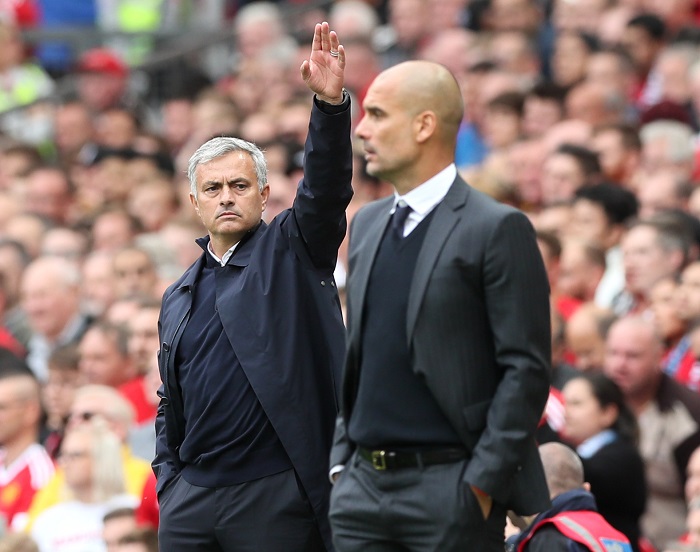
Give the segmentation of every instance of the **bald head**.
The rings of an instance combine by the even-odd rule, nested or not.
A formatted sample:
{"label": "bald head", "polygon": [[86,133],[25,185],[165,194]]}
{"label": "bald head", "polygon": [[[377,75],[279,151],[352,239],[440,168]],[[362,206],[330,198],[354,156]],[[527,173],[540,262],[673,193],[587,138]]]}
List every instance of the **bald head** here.
{"label": "bald head", "polygon": [[463,117],[464,106],[459,85],[450,71],[444,66],[434,62],[423,60],[413,60],[398,64],[386,70],[375,79],[373,86],[390,86],[394,88],[395,92],[403,107],[410,115],[416,115],[425,111],[431,111],[435,113],[444,136],[454,140]]}
{"label": "bald head", "polygon": [[545,475],[551,498],[568,491],[584,488],[584,475],[582,462],[576,453],[570,448],[560,443],[552,442],[541,445],[538,450],[543,464]]}
{"label": "bald head", "polygon": [[364,115],[356,127],[356,135],[364,144],[367,173],[392,184],[399,194],[403,195],[434,176],[454,162],[457,132],[463,116],[463,103],[458,83],[450,72],[443,66],[433,62],[421,60],[405,62],[392,67],[383,72],[373,81],[363,101]]}

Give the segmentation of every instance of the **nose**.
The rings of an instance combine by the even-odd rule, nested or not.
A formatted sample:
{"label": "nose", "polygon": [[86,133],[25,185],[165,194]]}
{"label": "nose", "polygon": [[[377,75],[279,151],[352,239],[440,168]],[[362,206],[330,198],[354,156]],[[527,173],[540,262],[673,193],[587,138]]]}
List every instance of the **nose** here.
{"label": "nose", "polygon": [[223,186],[220,193],[219,200],[220,205],[228,205],[233,203],[233,192],[229,186]]}
{"label": "nose", "polygon": [[365,139],[367,135],[366,134],[366,128],[365,130],[366,124],[365,126],[366,115],[363,115],[363,116],[356,126],[355,133],[356,136],[361,139]]}

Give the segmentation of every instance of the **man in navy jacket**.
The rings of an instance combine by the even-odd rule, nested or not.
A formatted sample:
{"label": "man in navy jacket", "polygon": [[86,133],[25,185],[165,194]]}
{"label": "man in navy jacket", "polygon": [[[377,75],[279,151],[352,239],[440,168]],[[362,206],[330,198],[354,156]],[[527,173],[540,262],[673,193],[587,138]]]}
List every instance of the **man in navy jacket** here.
{"label": "man in navy jacket", "polygon": [[293,206],[267,224],[261,218],[269,195],[264,158],[257,146],[235,138],[214,138],[199,148],[191,158],[188,171],[192,203],[209,234],[198,242],[205,252],[165,293],[159,324],[160,344],[161,400],[156,421],[157,441],[154,464],[161,515],[159,534],[161,549],[171,552],[207,550],[315,551],[332,549],[327,514],[330,485],[327,479],[327,458],[331,446],[344,345],[344,329],[333,275],[338,249],[346,230],[345,210],[351,198],[350,100],[343,88],[345,53],[336,36],[325,23],[316,25],[310,58],[301,65],[302,78],[315,94],[305,151],[304,172]]}

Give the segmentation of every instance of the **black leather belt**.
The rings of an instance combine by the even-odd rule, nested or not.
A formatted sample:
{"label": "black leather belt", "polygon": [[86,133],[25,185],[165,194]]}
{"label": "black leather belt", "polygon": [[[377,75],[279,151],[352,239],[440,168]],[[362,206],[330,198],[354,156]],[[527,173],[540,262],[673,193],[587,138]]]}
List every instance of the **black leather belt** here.
{"label": "black leather belt", "polygon": [[373,468],[379,471],[421,467],[438,464],[442,464],[456,462],[467,458],[467,450],[456,448],[437,449],[418,452],[414,452],[383,450],[371,450],[360,447],[357,448],[359,457],[371,464]]}

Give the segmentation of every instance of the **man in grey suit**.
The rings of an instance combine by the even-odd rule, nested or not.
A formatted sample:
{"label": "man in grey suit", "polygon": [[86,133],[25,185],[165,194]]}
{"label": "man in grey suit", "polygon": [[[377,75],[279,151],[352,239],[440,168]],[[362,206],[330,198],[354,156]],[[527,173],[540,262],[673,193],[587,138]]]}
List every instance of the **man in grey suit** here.
{"label": "man in grey suit", "polygon": [[343,403],[331,456],[332,491],[330,517],[337,552],[503,550],[503,532],[507,509],[528,515],[549,508],[549,495],[534,437],[548,394],[550,353],[549,303],[547,278],[530,222],[522,213],[469,187],[458,175],[454,162],[456,138],[463,115],[462,97],[456,80],[444,66],[424,61],[408,61],[384,71],[373,82],[363,103],[364,115],[355,132],[364,144],[367,172],[394,185],[396,195],[370,204],[355,215],[350,234],[348,297],[348,348],[343,384]]}

